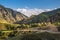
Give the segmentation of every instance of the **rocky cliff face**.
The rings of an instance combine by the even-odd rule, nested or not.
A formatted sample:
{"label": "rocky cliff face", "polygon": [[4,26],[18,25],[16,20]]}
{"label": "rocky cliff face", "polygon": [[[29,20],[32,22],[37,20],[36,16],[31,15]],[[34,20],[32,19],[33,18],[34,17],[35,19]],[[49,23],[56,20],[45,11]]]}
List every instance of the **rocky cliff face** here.
{"label": "rocky cliff face", "polygon": [[5,23],[13,23],[17,21],[20,21],[27,18],[28,17],[23,14],[19,12],[13,10],[9,8],[3,7],[5,6],[0,5],[0,22]]}

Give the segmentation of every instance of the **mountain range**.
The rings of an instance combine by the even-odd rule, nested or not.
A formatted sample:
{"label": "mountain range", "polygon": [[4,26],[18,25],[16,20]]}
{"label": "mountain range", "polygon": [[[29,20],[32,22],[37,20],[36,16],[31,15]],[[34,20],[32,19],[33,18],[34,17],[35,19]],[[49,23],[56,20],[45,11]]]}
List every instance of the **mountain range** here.
{"label": "mountain range", "polygon": [[[50,11],[54,9],[45,9],[35,8],[16,8],[18,9],[14,9],[17,10],[19,12],[20,12],[29,17],[32,15],[37,15],[43,12]],[[55,9],[57,8],[53,8]]]}
{"label": "mountain range", "polygon": [[35,23],[48,22],[56,22],[56,21],[60,22],[60,8],[50,11],[40,13],[39,15],[32,15],[32,16],[28,18],[27,16],[20,12],[18,12],[9,8],[3,7],[5,6],[0,5],[0,22],[3,23],[19,23],[17,24],[22,23]]}
{"label": "mountain range", "polygon": [[56,22],[60,22],[60,8],[58,8],[56,9],[51,11],[45,12],[40,13],[39,15],[33,15],[28,19],[21,22],[23,23],[35,23],[48,22],[52,22],[50,23]]}

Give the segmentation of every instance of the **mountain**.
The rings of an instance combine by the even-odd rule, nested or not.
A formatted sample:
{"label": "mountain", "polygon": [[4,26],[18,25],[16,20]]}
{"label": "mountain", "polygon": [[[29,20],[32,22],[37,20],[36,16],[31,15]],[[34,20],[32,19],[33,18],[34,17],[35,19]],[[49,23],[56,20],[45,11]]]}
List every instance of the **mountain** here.
{"label": "mountain", "polygon": [[13,23],[17,21],[21,21],[22,20],[28,18],[28,17],[21,13],[16,11],[9,8],[3,7],[5,6],[0,5],[0,22],[3,23]]}
{"label": "mountain", "polygon": [[51,22],[55,22],[59,20],[60,20],[60,8],[57,9],[52,11],[44,12],[38,15],[33,18],[32,17],[32,22],[49,22],[47,21]]}
{"label": "mountain", "polygon": [[19,13],[20,12],[29,17],[32,15],[38,15],[40,13],[53,10],[54,9],[46,9],[34,8],[18,8],[16,9]]}
{"label": "mountain", "polygon": [[40,13],[39,15],[34,15],[36,16],[32,15],[29,19],[23,21],[23,23],[35,23],[48,22],[60,22],[60,8],[56,9],[51,11],[45,12]]}

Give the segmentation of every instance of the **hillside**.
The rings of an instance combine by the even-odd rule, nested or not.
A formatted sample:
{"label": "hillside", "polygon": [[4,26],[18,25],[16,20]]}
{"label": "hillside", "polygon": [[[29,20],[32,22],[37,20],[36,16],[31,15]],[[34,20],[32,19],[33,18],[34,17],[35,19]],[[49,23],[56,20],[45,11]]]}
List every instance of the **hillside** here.
{"label": "hillside", "polygon": [[27,18],[27,16],[25,16],[25,15],[21,13],[16,11],[9,8],[3,7],[5,6],[0,5],[0,22],[3,23],[13,23],[17,21],[20,21]]}

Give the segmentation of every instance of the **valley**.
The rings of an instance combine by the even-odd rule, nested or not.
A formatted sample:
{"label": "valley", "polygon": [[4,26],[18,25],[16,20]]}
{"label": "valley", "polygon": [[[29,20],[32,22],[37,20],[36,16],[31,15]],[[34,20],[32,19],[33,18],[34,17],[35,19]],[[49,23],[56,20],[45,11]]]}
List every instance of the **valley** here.
{"label": "valley", "polygon": [[46,12],[43,12],[38,15],[32,15],[31,17],[27,17],[27,16],[21,13],[16,11],[9,8],[3,7],[5,6],[0,5],[0,40],[60,40],[60,8],[58,8],[54,10]]}

